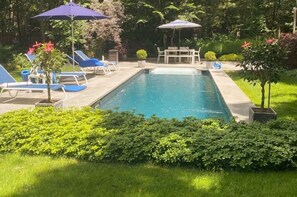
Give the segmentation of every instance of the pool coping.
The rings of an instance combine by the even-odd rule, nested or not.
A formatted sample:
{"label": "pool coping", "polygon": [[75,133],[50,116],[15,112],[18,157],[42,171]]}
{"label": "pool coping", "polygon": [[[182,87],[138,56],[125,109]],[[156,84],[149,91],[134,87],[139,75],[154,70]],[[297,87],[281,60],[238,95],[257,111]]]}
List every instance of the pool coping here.
{"label": "pool coping", "polygon": [[256,107],[246,95],[229,76],[222,70],[213,69],[209,69],[209,71],[226,104],[229,109],[230,112],[234,118],[236,122],[242,121],[247,122],[249,122],[249,108],[252,107]]}

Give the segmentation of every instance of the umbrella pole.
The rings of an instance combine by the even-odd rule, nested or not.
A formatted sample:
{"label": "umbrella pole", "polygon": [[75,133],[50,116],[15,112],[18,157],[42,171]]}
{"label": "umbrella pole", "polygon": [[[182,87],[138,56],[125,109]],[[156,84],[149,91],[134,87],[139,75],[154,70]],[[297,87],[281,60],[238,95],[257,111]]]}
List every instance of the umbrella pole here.
{"label": "umbrella pole", "polygon": [[75,67],[74,62],[74,34],[73,25],[74,21],[72,16],[71,19],[71,35],[72,39],[71,37],[72,43],[72,60],[73,72],[74,70],[74,65]]}
{"label": "umbrella pole", "polygon": [[180,48],[180,28],[179,31],[179,35],[178,48]]}

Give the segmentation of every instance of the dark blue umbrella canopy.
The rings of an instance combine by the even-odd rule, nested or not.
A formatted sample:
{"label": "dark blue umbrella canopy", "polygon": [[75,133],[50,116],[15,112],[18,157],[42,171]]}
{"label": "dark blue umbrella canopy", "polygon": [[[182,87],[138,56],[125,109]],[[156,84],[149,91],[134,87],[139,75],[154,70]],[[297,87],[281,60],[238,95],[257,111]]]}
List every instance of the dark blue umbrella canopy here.
{"label": "dark blue umbrella canopy", "polygon": [[[71,26],[72,38],[75,38],[74,37],[73,28],[73,21],[76,20],[96,20],[108,18],[109,17],[102,14],[103,13],[96,12],[90,9],[85,8],[74,3],[71,0],[69,4],[63,5],[40,14],[33,17],[32,18],[40,20],[71,20]],[[74,60],[74,43],[73,39],[72,40],[72,59]],[[75,61],[72,61],[73,66],[74,68],[74,62]]]}
{"label": "dark blue umbrella canopy", "polygon": [[63,5],[40,14],[33,17],[31,17],[37,19],[42,20],[92,20],[108,18],[108,17],[102,14],[78,5],[72,2],[69,3],[65,5]]}

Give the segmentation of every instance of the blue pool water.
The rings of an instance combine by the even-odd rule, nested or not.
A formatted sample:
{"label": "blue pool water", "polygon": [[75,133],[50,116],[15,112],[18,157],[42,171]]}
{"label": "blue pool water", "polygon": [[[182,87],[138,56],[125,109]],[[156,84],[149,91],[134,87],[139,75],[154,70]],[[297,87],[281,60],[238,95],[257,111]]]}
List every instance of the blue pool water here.
{"label": "blue pool water", "polygon": [[146,72],[141,74],[123,85],[113,92],[102,99],[97,107],[103,109],[108,109],[122,111],[134,111],[137,113],[143,114],[147,117],[154,115],[164,118],[174,118],[181,119],[185,117],[192,116],[202,119],[211,118],[218,118],[226,120],[230,120],[230,115],[213,81],[208,73],[186,74],[154,74]]}

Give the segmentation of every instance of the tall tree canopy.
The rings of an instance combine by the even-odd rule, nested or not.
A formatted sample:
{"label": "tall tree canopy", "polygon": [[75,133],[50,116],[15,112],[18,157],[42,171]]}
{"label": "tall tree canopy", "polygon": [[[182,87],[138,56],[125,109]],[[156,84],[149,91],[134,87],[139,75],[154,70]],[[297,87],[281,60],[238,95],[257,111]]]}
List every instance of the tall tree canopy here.
{"label": "tall tree canopy", "polygon": [[[121,46],[122,42],[129,49],[131,54],[135,52],[136,48],[145,47],[149,50],[155,48],[154,44],[163,45],[172,37],[172,31],[157,30],[157,26],[179,18],[184,19],[201,24],[203,27],[196,30],[183,31],[187,37],[191,38],[195,36],[202,37],[211,37],[216,34],[233,35],[240,34],[241,37],[250,37],[268,35],[276,35],[280,32],[288,32],[292,31],[292,23],[293,19],[292,12],[293,7],[296,6],[296,2],[292,0],[169,0],[141,0],[137,1],[133,0],[75,0],[75,3],[85,5],[93,9],[101,11],[112,17],[108,20],[90,22],[84,30],[89,39],[97,39],[94,42],[100,43],[101,48],[106,51],[108,47],[113,47],[113,42],[117,46]],[[45,31],[52,27],[46,23],[40,23],[30,18],[35,15],[68,2],[64,0],[0,0],[0,44],[18,44],[25,48],[37,38],[47,38]]]}

